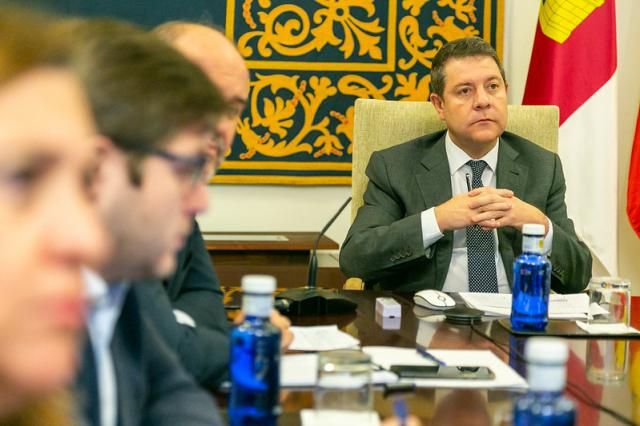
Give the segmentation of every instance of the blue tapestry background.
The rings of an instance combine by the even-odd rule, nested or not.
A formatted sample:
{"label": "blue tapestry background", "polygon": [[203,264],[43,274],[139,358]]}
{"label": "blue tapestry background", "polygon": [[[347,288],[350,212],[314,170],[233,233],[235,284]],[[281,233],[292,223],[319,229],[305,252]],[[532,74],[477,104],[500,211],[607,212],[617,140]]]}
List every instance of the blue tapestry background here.
{"label": "blue tapestry background", "polygon": [[34,4],[68,14],[92,16],[106,15],[127,19],[148,27],[173,19],[208,21],[224,28],[228,37],[236,43],[251,72],[250,102],[238,125],[238,134],[226,161],[213,182],[219,183],[268,184],[350,184],[354,101],[357,97],[423,101],[428,99],[431,60],[440,46],[450,40],[475,34],[490,42],[502,57],[503,0],[186,0],[178,2],[171,0],[22,0],[27,4]]}
{"label": "blue tapestry background", "polygon": [[235,42],[250,68],[252,79],[249,105],[238,126],[238,135],[227,160],[215,181],[230,183],[332,184],[350,184],[353,112],[354,101],[357,97],[421,101],[428,100],[431,60],[438,49],[449,40],[474,35],[483,37],[501,52],[502,22],[502,2],[486,0],[467,1],[443,0],[312,0],[293,2],[274,0],[227,0],[225,27],[227,36]]}

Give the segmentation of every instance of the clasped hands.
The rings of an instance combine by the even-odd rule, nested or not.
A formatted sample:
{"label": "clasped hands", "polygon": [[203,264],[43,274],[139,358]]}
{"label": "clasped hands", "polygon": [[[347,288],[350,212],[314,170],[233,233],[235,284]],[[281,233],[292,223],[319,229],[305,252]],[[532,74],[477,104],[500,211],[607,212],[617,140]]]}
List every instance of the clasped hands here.
{"label": "clasped hands", "polygon": [[488,187],[481,187],[468,192],[457,195],[434,209],[435,217],[441,232],[462,229],[472,225],[478,225],[487,230],[505,227],[512,227],[521,231],[523,225],[529,223],[541,224],[545,226],[545,236],[548,231],[548,222],[546,216],[540,210],[516,197],[512,191],[507,189],[499,189]]}

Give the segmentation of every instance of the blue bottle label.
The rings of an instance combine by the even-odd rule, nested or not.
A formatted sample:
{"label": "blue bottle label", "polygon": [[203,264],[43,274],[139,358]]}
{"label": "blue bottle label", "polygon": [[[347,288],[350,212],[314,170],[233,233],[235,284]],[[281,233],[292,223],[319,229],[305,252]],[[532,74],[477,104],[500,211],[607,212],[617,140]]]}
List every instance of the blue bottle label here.
{"label": "blue bottle label", "polygon": [[544,393],[530,392],[527,394],[517,399],[514,404],[514,426],[574,426],[576,423],[576,412],[575,405],[569,400],[564,397],[561,392],[553,393]]}
{"label": "blue bottle label", "polygon": [[518,257],[513,266],[513,286],[511,318],[511,327],[516,331],[541,331],[545,329],[548,322],[548,308],[550,288],[551,268],[550,262],[543,256],[539,254],[525,253]]}
{"label": "blue bottle label", "polygon": [[280,412],[279,401],[280,345],[280,331],[265,318],[249,317],[244,323],[232,330],[231,334],[230,375],[232,385],[229,403],[229,418],[231,426],[251,426],[256,425],[275,426]]}

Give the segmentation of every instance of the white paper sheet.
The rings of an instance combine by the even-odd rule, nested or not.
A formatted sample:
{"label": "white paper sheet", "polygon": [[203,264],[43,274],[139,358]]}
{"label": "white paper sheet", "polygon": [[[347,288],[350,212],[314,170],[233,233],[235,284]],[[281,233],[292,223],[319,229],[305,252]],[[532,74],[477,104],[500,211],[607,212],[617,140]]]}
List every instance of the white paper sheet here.
{"label": "white paper sheet", "polygon": [[600,306],[599,304],[595,303],[591,303],[589,307],[589,312],[592,317],[598,315],[607,316],[608,318],[609,314],[609,311]]}
{"label": "white paper sheet", "polygon": [[[313,353],[307,354],[289,354],[282,356],[281,360],[280,377],[281,386],[284,388],[289,387],[312,387],[316,385],[317,381],[317,366],[318,354]],[[372,384],[394,383],[398,380],[396,375],[388,371],[372,371]]]}
{"label": "white paper sheet", "polygon": [[313,353],[307,354],[289,354],[281,356],[280,373],[280,382],[282,387],[302,387],[315,386],[317,379],[317,365],[318,359],[317,354]]}
{"label": "white paper sheet", "polygon": [[591,323],[591,324],[584,322],[580,321],[576,321],[577,326],[585,331],[590,334],[608,334],[612,335],[621,334],[640,334],[640,331],[632,327],[627,326],[621,323],[603,324]]}
{"label": "white paper sheet", "polygon": [[305,327],[293,326],[289,329],[295,337],[289,347],[290,350],[307,351],[321,351],[350,348],[356,347],[360,344],[359,340],[348,334],[339,330],[336,325],[331,325],[327,326],[317,326]]}
{"label": "white paper sheet", "polygon": [[[495,380],[463,380],[431,379],[402,379],[402,381],[413,381],[419,387],[466,388],[493,388],[516,389],[526,389],[528,386],[525,380],[508,365],[488,350],[428,350],[433,355],[448,365],[465,366],[481,366],[490,368],[495,373]],[[392,365],[434,365],[434,363],[418,354],[415,349],[378,346],[363,347],[363,351],[371,356],[373,362],[387,369]]]}
{"label": "white paper sheet", "polygon": [[[564,295],[558,294],[551,294],[549,298],[549,318],[554,319],[588,319],[590,310],[589,303],[589,296],[585,293]],[[512,294],[484,293],[458,293],[469,307],[480,310],[491,316],[509,316],[511,312],[511,308]]]}
{"label": "white paper sheet", "polygon": [[300,413],[303,426],[343,426],[347,425],[360,426],[379,426],[380,422],[378,414],[372,411],[368,412],[341,410],[315,410],[305,409]]}

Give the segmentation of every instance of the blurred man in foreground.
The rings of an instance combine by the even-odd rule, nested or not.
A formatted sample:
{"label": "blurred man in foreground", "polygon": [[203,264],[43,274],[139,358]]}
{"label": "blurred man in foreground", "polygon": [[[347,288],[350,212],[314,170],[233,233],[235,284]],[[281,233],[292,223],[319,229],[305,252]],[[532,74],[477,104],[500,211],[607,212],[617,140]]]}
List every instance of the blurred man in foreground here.
{"label": "blurred man in foreground", "polygon": [[0,159],[0,267],[2,272],[0,282],[0,424],[28,426],[46,425],[74,425],[75,410],[64,388],[73,380],[78,363],[78,351],[82,342],[85,304],[81,271],[83,265],[98,266],[107,254],[107,236],[91,203],[89,186],[93,162],[95,126],[86,97],[80,83],[67,67],[67,53],[72,41],[59,39],[52,30],[50,19],[24,10],[0,7]]}

